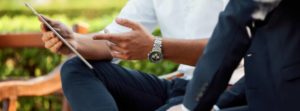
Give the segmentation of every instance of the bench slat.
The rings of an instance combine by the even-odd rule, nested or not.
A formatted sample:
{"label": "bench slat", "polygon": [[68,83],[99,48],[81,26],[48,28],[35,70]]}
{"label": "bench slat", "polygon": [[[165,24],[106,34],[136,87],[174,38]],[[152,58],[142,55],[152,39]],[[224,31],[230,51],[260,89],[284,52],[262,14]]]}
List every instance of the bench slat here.
{"label": "bench slat", "polygon": [[0,34],[0,48],[19,48],[30,47],[34,47],[43,48],[44,47],[43,43],[41,39],[42,35],[42,33],[24,33],[20,34]]}

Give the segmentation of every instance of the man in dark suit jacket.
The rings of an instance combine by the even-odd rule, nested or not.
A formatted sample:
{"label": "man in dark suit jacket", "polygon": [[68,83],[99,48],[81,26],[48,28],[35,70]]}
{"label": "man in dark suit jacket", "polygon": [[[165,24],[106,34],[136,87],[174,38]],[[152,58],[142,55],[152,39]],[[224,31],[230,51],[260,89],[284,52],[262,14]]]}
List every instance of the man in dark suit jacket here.
{"label": "man in dark suit jacket", "polygon": [[299,6],[296,0],[231,0],[225,10],[220,14],[219,21],[202,57],[198,62],[196,71],[194,73],[194,77],[188,86],[184,101],[184,105],[188,110],[205,111],[209,111],[219,96],[225,88],[233,71],[236,67],[242,58],[245,58],[245,74],[246,94],[248,105],[247,111],[296,111],[300,110],[299,102],[300,98],[300,19]]}

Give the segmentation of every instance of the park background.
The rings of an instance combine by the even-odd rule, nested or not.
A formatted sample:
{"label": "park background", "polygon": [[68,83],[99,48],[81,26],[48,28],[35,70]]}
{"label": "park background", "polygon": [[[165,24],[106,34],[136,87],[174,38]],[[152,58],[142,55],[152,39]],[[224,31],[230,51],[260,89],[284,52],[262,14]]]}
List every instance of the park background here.
{"label": "park background", "polygon": [[[40,24],[36,17],[23,4],[23,2],[29,2],[41,13],[49,17],[60,21],[66,24],[70,27],[75,24],[83,24],[89,28],[88,32],[96,32],[102,29],[111,22],[112,22],[124,5],[126,4],[127,0],[0,0],[0,34],[33,33],[40,32]],[[28,79],[41,76],[50,72],[59,64],[66,59],[66,57],[52,53],[45,49],[37,48],[21,48],[16,49],[10,48],[0,48],[0,82],[3,81],[19,79]],[[61,111],[62,95],[53,93],[55,94],[39,97],[22,97],[18,99],[18,111]],[[178,65],[168,61],[164,61],[158,64],[149,63],[146,59],[142,61],[123,61],[119,64],[125,67],[157,75],[157,76],[169,73],[175,70]],[[160,35],[159,29],[152,33],[155,35]],[[0,105],[0,111],[2,109]]]}

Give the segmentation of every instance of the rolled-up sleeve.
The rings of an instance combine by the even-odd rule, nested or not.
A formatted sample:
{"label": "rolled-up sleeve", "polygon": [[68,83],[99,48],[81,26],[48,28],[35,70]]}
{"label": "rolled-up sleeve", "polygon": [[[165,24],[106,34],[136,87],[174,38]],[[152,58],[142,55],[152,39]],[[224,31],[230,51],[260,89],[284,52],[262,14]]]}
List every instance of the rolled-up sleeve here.
{"label": "rolled-up sleeve", "polygon": [[[128,19],[139,23],[143,25],[149,32],[152,32],[158,24],[154,6],[153,4],[153,0],[129,0],[122,10],[118,16],[120,18]],[[110,32],[111,33],[117,33],[130,31],[131,30],[127,28],[119,25],[114,21],[111,24],[106,27]]]}

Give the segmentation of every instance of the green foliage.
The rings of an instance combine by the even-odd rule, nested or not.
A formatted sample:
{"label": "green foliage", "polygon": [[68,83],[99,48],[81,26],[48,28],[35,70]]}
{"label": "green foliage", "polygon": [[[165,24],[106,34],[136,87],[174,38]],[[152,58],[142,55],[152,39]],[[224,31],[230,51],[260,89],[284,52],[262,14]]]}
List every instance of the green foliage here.
{"label": "green foliage", "polygon": [[27,2],[32,4],[34,8],[36,8],[40,13],[48,15],[66,14],[69,17],[76,17],[83,16],[89,18],[93,18],[98,17],[102,15],[109,14],[116,11],[119,11],[127,1],[128,0],[83,0],[85,1],[79,0],[42,0],[44,1],[38,0],[21,0],[23,1],[18,0],[0,0],[0,16],[8,15],[9,16],[14,16],[22,14],[27,16],[32,15],[32,12],[24,6],[23,2]]}
{"label": "green foliage", "polygon": [[40,76],[49,72],[52,70],[62,61],[63,57],[59,55],[55,54],[52,53],[45,49],[30,48],[18,49],[13,49],[10,48],[6,49],[1,49],[0,52],[0,78],[1,80],[12,79],[17,79],[19,78],[28,79],[28,78]]}
{"label": "green foliage", "polygon": [[135,69],[140,71],[149,73],[150,74],[159,75],[157,76],[172,72],[177,68],[177,67],[178,66],[173,63],[169,61],[164,61],[160,63],[155,64],[153,63],[149,63],[149,61],[148,60],[145,60],[141,61],[123,61],[119,64],[127,68],[131,69]]}
{"label": "green foliage", "polygon": [[[17,16],[12,16],[14,17],[6,16],[2,16],[0,19],[0,33],[11,33],[30,32],[40,32],[40,23],[37,18],[38,17],[32,16],[19,15]],[[69,18],[65,15],[54,15],[50,16],[46,15],[44,16],[47,16],[56,20],[58,20],[70,26],[77,23],[85,23],[89,25],[89,31],[92,32],[100,31],[102,29],[108,24],[117,16],[117,12],[115,12],[107,15],[103,15],[99,17],[90,19],[84,17],[70,18]]]}
{"label": "green foliage", "polygon": [[18,111],[61,111],[62,99],[62,95],[59,95],[55,94],[53,95],[46,96],[40,97],[23,97],[19,98],[18,103]]}

